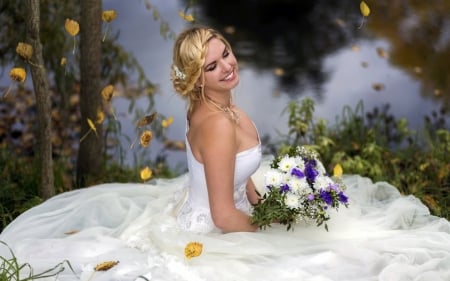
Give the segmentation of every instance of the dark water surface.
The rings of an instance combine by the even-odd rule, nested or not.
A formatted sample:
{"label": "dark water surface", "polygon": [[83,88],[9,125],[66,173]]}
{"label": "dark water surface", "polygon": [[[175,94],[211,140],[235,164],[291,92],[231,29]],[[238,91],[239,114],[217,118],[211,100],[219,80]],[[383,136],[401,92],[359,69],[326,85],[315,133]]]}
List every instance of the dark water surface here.
{"label": "dark water surface", "polygon": [[[420,129],[423,125],[424,116],[449,105],[450,69],[450,1],[426,1],[414,4],[410,1],[367,1],[371,8],[371,14],[360,28],[362,17],[359,10],[359,1],[345,1],[329,4],[336,1],[200,1],[201,5],[187,11],[195,15],[199,22],[221,30],[231,42],[240,63],[241,82],[235,92],[235,100],[254,120],[261,135],[269,135],[273,141],[278,137],[277,131],[285,133],[287,129],[287,115],[281,114],[289,101],[310,97],[316,101],[315,117],[328,119],[331,125],[337,116],[341,115],[343,107],[347,105],[353,108],[362,100],[366,111],[389,104],[391,113],[398,118],[407,118],[411,128]],[[159,32],[160,24],[152,19],[152,11],[146,9],[143,1],[104,0],[104,9],[116,9],[119,15],[112,27],[121,31],[120,42],[138,58],[150,79],[159,85],[159,92],[156,98],[156,110],[176,119],[168,133],[171,139],[183,140],[185,127],[185,104],[173,91],[168,77],[173,40],[163,40]],[[185,4],[178,1],[151,1],[151,5],[157,8],[162,18],[169,23],[171,30],[178,33],[190,24],[178,17],[178,12],[185,8]],[[184,154],[180,152],[170,153],[169,159],[175,163],[184,161]],[[128,105],[127,101],[116,99],[117,110],[125,112]],[[126,134],[134,135],[133,125],[124,128]],[[157,152],[159,144],[154,144],[153,150]],[[145,109],[145,98],[142,102]]]}

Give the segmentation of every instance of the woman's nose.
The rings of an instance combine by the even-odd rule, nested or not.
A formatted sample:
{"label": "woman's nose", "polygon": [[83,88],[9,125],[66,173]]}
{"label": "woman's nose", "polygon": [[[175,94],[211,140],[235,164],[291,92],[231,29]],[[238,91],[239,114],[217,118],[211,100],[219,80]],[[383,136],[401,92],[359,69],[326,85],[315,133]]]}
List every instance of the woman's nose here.
{"label": "woman's nose", "polygon": [[229,72],[231,70],[232,66],[227,60],[223,59],[221,61],[222,71],[225,72]]}

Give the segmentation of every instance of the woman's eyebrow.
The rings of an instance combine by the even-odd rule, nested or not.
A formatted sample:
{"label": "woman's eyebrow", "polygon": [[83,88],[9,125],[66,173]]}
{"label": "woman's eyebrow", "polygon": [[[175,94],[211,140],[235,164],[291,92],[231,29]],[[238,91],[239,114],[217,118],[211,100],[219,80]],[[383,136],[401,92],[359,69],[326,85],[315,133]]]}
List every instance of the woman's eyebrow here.
{"label": "woman's eyebrow", "polygon": [[[216,60],[215,60],[211,62],[204,67],[205,69],[209,67],[209,66],[214,64],[215,62],[216,64]],[[227,51],[227,47],[225,45],[224,47],[224,51],[223,49],[222,55]]]}

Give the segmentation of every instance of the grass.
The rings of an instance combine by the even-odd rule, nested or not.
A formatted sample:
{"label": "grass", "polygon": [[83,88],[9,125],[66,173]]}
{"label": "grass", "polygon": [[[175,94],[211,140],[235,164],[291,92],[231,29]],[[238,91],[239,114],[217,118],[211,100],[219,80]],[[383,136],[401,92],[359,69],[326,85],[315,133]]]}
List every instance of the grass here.
{"label": "grass", "polygon": [[71,266],[69,261],[64,261],[55,265],[55,266],[42,272],[35,274],[32,267],[27,263],[20,264],[12,251],[6,243],[0,241],[0,245],[1,244],[9,249],[10,254],[10,258],[0,256],[0,281],[25,281],[41,279],[51,277],[56,277],[65,270],[65,265],[69,267],[71,271],[75,274],[75,272]]}

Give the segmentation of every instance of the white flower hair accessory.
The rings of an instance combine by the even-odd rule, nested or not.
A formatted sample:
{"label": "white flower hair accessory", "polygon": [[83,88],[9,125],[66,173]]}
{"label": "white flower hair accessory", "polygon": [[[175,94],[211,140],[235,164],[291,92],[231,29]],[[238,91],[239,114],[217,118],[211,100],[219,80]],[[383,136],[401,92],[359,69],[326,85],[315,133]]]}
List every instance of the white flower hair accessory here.
{"label": "white flower hair accessory", "polygon": [[185,80],[186,76],[186,74],[181,71],[175,64],[174,66],[175,76],[180,79],[183,80]]}

